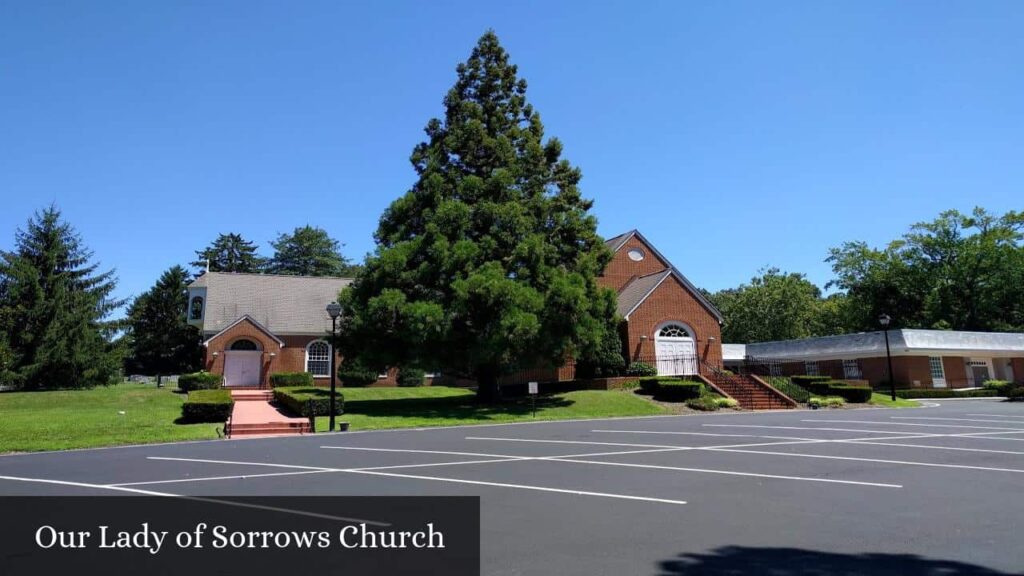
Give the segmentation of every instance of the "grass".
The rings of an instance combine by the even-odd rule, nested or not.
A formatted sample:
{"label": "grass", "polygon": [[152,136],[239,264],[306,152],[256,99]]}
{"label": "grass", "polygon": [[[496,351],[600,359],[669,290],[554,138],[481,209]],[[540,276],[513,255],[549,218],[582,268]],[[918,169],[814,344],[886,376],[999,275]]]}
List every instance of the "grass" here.
{"label": "grass", "polygon": [[157,389],[154,384],[126,383],[88,390],[0,393],[0,453],[37,451],[217,438],[217,424],[176,424],[185,396],[168,387]]}
{"label": "grass", "polygon": [[[508,399],[498,404],[478,404],[474,392],[461,388],[435,387],[416,387],[412,388],[347,388],[342,391],[345,397],[345,413],[337,419],[342,422],[349,422],[351,430],[368,430],[393,428],[443,426],[604,417],[661,415],[670,411],[630,391],[578,391],[538,396],[536,403],[536,418],[533,414],[529,397]],[[328,417],[318,417],[316,423],[317,431],[327,431]]]}
{"label": "grass", "polygon": [[897,408],[907,408],[918,407],[921,405],[916,401],[899,398],[894,401],[892,400],[890,395],[874,392],[869,402],[869,403],[873,405]]}

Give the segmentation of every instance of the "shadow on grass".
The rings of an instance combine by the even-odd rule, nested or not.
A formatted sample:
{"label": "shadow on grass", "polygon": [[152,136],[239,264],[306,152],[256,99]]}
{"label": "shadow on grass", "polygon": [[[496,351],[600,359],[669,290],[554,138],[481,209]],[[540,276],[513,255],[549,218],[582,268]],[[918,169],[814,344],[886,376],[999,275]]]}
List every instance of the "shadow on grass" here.
{"label": "shadow on grass", "polygon": [[[482,403],[477,401],[476,396],[467,396],[421,399],[417,398],[377,400],[345,401],[344,413],[376,417],[398,417],[463,420],[486,420],[501,416],[525,416],[532,413],[533,405],[528,397],[507,398],[498,403]],[[536,399],[536,409],[538,413],[547,409],[567,407],[573,405],[574,401],[562,397],[541,395]]]}
{"label": "shadow on grass", "polygon": [[730,546],[717,549],[707,554],[681,554],[677,558],[660,562],[658,576],[736,576],[747,574],[778,576],[1000,576],[1011,574],[976,565],[956,561],[930,559],[911,554],[891,554],[873,553],[855,554],[835,553],[793,548],[758,548]]}

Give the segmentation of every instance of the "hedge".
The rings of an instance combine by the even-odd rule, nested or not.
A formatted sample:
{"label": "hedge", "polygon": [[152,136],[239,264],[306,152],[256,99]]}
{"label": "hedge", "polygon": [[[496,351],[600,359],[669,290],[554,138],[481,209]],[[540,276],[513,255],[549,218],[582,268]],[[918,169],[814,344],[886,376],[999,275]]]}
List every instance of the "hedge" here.
{"label": "hedge", "polygon": [[417,387],[425,385],[425,373],[422,369],[405,367],[399,369],[397,376],[397,385],[400,387]]}
{"label": "hedge", "polygon": [[178,379],[177,385],[179,389],[185,392],[191,392],[195,390],[204,390],[221,389],[223,382],[223,375],[202,371],[204,372],[199,372],[181,375]]}
{"label": "hedge", "polygon": [[[317,416],[330,416],[330,390],[312,387],[298,387],[296,388],[276,388],[273,392],[275,401],[283,407],[291,412],[304,417]],[[335,415],[343,414],[344,398],[342,393],[336,393]]]}
{"label": "hedge", "polygon": [[287,387],[314,386],[314,380],[312,374],[305,372],[279,372],[270,375],[270,383],[272,388]]}
{"label": "hedge", "polygon": [[811,407],[816,408],[826,407],[829,408],[836,408],[844,406],[846,402],[843,398],[832,396],[826,397],[814,396],[807,402]]}
{"label": "hedge", "polygon": [[1001,395],[1005,395],[1015,387],[1014,383],[1003,380],[988,380],[983,383],[983,388],[986,389],[996,390]]}
{"label": "hedge", "polygon": [[[954,398],[959,397],[972,398],[981,397],[993,397],[1001,395],[996,390],[988,389],[982,389],[959,391],[951,389],[930,389],[926,388],[916,389],[912,388],[910,389],[896,389],[896,395],[898,398],[911,399]],[[887,394],[888,392],[880,389],[880,393]]]}
{"label": "hedge", "polygon": [[339,368],[337,374],[343,385],[347,387],[360,387],[367,386],[375,382],[379,379],[379,372],[362,364],[362,363],[356,360],[349,360],[343,362]]}
{"label": "hedge", "polygon": [[665,401],[681,401],[699,398],[703,389],[703,385],[699,382],[663,380],[657,383],[657,387],[654,393],[655,399]]}
{"label": "hedge", "polygon": [[1024,401],[1024,386],[1013,388],[1006,392],[1007,401],[1016,402],[1020,401]]}
{"label": "hedge", "polygon": [[835,396],[840,397],[851,403],[865,403],[870,401],[873,392],[872,388],[846,385],[833,385],[829,387],[828,396]]}
{"label": "hedge", "polygon": [[808,389],[808,385],[817,382],[827,382],[832,380],[832,378],[828,376],[797,375],[796,375],[791,377],[792,383]]}
{"label": "hedge", "polygon": [[684,382],[684,380],[677,376],[647,376],[639,379],[639,386],[642,391],[649,394],[655,394],[658,388],[660,382]]}
{"label": "hedge", "polygon": [[626,368],[626,375],[629,376],[651,377],[657,375],[657,369],[650,364],[643,362],[633,362]]}
{"label": "hedge", "polygon": [[719,409],[720,405],[716,399],[712,397],[702,397],[700,398],[692,398],[686,401],[686,406],[692,409],[704,411],[715,411]]}
{"label": "hedge", "polygon": [[188,393],[187,399],[182,405],[182,419],[187,422],[225,422],[231,415],[234,403],[230,391],[226,390],[195,390]]}

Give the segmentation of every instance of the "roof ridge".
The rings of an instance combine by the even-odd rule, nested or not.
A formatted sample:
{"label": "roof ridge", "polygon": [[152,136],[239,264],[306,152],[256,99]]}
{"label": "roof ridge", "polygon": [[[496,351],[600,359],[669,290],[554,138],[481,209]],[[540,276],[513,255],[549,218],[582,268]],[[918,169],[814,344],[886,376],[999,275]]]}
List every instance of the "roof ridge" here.
{"label": "roof ridge", "polygon": [[321,276],[307,275],[285,274],[254,272],[233,272],[211,271],[204,271],[200,276],[211,274],[230,276],[248,276],[261,277],[284,278],[315,279],[355,280],[354,276]]}

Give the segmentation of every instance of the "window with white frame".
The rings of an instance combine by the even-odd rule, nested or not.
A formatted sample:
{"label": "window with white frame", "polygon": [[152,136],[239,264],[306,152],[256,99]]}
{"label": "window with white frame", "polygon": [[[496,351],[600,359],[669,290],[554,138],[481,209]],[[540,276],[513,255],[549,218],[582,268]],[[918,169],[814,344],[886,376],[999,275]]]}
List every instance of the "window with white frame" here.
{"label": "window with white frame", "polygon": [[944,368],[941,357],[929,357],[929,364],[931,376],[933,380],[943,380],[945,377],[944,372]]}
{"label": "window with white frame", "polygon": [[862,373],[859,360],[853,359],[843,359],[843,365],[844,377],[848,379],[862,379]]}
{"label": "window with white frame", "polygon": [[308,343],[306,350],[306,371],[315,377],[330,377],[330,370],[331,348],[327,342],[320,340]]}
{"label": "window with white frame", "polygon": [[815,376],[819,375],[818,361],[805,361],[805,375]]}

